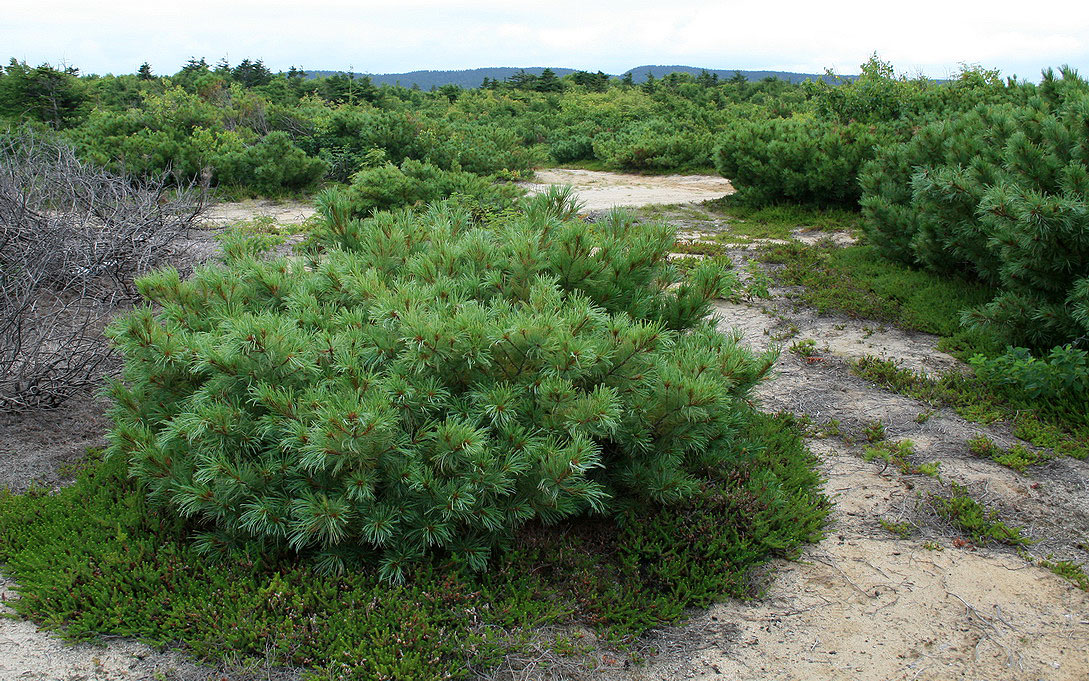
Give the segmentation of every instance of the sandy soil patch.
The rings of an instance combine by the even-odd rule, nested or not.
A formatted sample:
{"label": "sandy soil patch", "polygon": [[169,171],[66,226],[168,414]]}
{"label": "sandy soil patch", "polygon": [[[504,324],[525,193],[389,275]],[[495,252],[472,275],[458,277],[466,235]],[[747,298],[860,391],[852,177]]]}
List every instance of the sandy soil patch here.
{"label": "sandy soil patch", "polygon": [[538,170],[533,182],[519,183],[531,194],[544,191],[551,185],[572,185],[588,211],[603,210],[618,206],[641,206],[655,204],[673,204],[699,202],[718,198],[735,192],[728,180],[719,176],[697,175],[673,175],[651,176],[573,169]]}
{"label": "sandy soil patch", "polygon": [[269,218],[281,225],[301,224],[316,212],[312,202],[304,202],[292,200],[249,199],[241,202],[224,202],[213,205],[205,214],[205,222],[217,225],[225,225],[233,223],[249,221],[260,218]]}

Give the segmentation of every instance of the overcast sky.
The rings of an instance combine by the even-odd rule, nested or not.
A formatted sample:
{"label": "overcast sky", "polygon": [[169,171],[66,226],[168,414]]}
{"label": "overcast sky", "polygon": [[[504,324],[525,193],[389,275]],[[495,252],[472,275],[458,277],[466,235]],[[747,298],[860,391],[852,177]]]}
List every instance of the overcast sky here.
{"label": "overcast sky", "polygon": [[45,62],[74,64],[85,73],[131,73],[146,59],[158,75],[176,72],[191,55],[213,62],[226,55],[232,65],[245,58],[262,58],[272,70],[285,70],[291,65],[375,73],[496,66],[556,66],[619,73],[642,64],[680,64],[711,68],[769,69],[820,73],[826,68],[850,74],[874,51],[902,72],[941,77],[957,72],[959,62],[973,63],[1036,80],[1042,67],[1070,64],[1089,76],[1089,2],[923,1],[904,3],[877,0],[825,2],[785,0],[616,2],[554,0],[546,3],[484,0],[404,0],[384,3],[341,0],[231,0],[141,1],[53,0],[43,4],[4,0],[0,15],[0,57],[16,57],[33,65]]}

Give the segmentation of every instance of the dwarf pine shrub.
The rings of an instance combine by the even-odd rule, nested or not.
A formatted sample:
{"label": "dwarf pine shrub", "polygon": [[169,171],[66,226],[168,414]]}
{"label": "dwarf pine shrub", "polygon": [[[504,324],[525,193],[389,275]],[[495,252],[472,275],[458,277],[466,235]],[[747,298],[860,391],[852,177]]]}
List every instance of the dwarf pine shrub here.
{"label": "dwarf pine shrub", "polygon": [[1082,340],[1089,334],[1089,132],[1089,86],[1071,70],[1064,70],[1061,78],[1048,73],[1035,94],[1025,105],[983,105],[971,112],[923,127],[909,142],[885,148],[862,172],[862,204],[867,234],[885,255],[941,273],[965,273],[999,288],[994,300],[965,314],[967,323],[1004,332],[1009,342],[1038,350]]}
{"label": "dwarf pine shrub", "polygon": [[782,201],[793,201],[822,206],[855,206],[859,200],[858,173],[863,164],[874,157],[876,146],[894,140],[893,126],[853,122],[845,123],[801,116],[796,118],[741,121],[722,134],[714,154],[717,171],[730,180],[746,200],[757,205],[771,204]]}
{"label": "dwarf pine shrub", "polygon": [[152,500],[193,521],[201,549],[213,553],[244,545],[284,548],[314,557],[324,569],[339,570],[358,559],[376,558],[384,578],[397,581],[428,552],[449,551],[477,569],[526,521],[552,522],[586,512],[610,513],[638,503],[682,501],[698,490],[698,474],[741,455],[735,436],[751,414],[745,400],[775,359],[756,356],[704,320],[711,299],[724,293],[726,273],[707,263],[681,279],[666,257],[675,232],[664,224],[640,224],[620,212],[597,224],[561,220],[546,197],[482,227],[457,203],[442,203],[422,212],[381,213],[361,221],[346,194],[329,192],[319,202],[326,219],[310,258],[268,258],[259,243],[227,240],[223,264],[205,267],[183,282],[175,270],[160,271],[138,282],[148,304],[114,323],[108,333],[126,357],[124,379],[112,385],[110,453],[123,457]]}

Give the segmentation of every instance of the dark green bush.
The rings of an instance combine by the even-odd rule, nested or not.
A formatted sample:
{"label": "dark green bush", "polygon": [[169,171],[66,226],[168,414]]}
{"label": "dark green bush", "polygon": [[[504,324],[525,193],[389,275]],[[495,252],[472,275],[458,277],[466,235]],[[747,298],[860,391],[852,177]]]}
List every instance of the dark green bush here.
{"label": "dark green bush", "polygon": [[637,122],[614,133],[595,136],[592,143],[594,154],[609,167],[620,170],[688,169],[710,165],[713,137],[710,132],[680,120],[661,117]]}
{"label": "dark green bush", "polygon": [[590,136],[584,135],[571,136],[554,141],[549,145],[549,155],[558,163],[567,163],[584,160],[591,160],[595,158],[593,140]]}
{"label": "dark green bush", "polygon": [[303,189],[321,180],[330,167],[324,160],[311,157],[293,143],[287,133],[280,131],[268,133],[259,143],[240,150],[220,154],[213,159],[214,167],[218,181],[222,184],[244,185],[264,194],[273,194],[279,191]]}
{"label": "dark green bush", "polygon": [[523,192],[516,185],[499,183],[493,179],[462,171],[443,170],[429,163],[409,159],[397,166],[390,163],[361,171],[353,176],[348,192],[354,214],[360,216],[375,211],[427,203],[447,198],[455,194],[467,197],[480,204],[495,207],[502,207],[508,205]]}
{"label": "dark green bush", "polygon": [[769,204],[781,201],[794,201],[820,206],[855,206],[859,200],[858,174],[862,164],[874,157],[876,147],[895,139],[891,126],[863,124],[855,122],[844,124],[808,117],[780,119],[740,121],[720,135],[715,153],[715,165],[720,174],[727,177],[746,201],[756,204]]}
{"label": "dark green bush", "polygon": [[886,256],[943,273],[967,273],[1000,289],[993,301],[964,315],[967,322],[1005,333],[1009,342],[1040,350],[1073,341],[1089,334],[1089,296],[1089,127],[1089,85],[1068,70],[1061,79],[1049,74],[1027,106],[990,105],[920,129],[910,142],[885,148],[863,171],[861,181],[865,194],[861,200],[867,233]]}
{"label": "dark green bush", "polygon": [[698,267],[682,285],[667,256],[675,233],[665,224],[640,224],[620,213],[597,225],[560,221],[543,198],[488,229],[475,227],[468,212],[453,206],[351,219],[355,207],[343,195],[325,194],[321,203],[327,223],[315,239],[329,249],[306,262],[289,259],[262,260],[253,242],[229,242],[225,265],[202,268],[187,282],[170,270],[140,280],[140,290],[151,304],[114,323],[109,332],[126,357],[125,382],[113,384],[111,454],[125,457],[153,500],[194,521],[201,530],[199,547],[212,552],[252,542],[312,554],[327,569],[340,569],[355,558],[381,555],[380,570],[388,580],[402,579],[408,566],[435,549],[450,550],[476,568],[530,518],[549,522],[586,512],[612,512],[633,503],[682,501],[698,489],[696,474],[740,455],[734,438],[745,419],[747,393],[771,366],[701,320],[727,281],[714,264]]}

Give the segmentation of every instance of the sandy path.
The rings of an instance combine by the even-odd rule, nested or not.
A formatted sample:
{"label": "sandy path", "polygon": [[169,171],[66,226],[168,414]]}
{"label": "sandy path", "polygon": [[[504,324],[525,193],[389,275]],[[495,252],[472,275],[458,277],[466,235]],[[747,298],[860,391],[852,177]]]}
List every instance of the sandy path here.
{"label": "sandy path", "polygon": [[205,220],[210,223],[221,225],[258,219],[270,219],[281,225],[289,225],[300,224],[316,213],[312,202],[304,202],[288,200],[251,199],[239,202],[224,202],[213,205],[206,213]]}
{"label": "sandy path", "polygon": [[586,210],[603,210],[618,206],[641,206],[655,204],[669,204],[699,202],[719,198],[734,191],[728,180],[717,176],[693,175],[676,175],[650,176],[572,169],[550,169],[537,171],[534,182],[519,183],[531,193],[537,193],[545,190],[551,185],[572,185],[585,205]]}
{"label": "sandy path", "polygon": [[[1089,525],[1089,463],[1061,457],[1024,475],[969,454],[965,440],[981,432],[1005,447],[1016,442],[1007,426],[970,424],[946,408],[920,420],[928,406],[873,385],[849,372],[847,363],[865,355],[896,359],[912,369],[933,373],[958,366],[956,359],[936,350],[936,338],[848,318],[820,317],[793,304],[788,290],[772,289],[773,299],[754,306],[721,301],[715,306],[721,329],[740,329],[750,347],[764,349],[789,330],[797,333],[783,345],[809,338],[815,340],[822,360],[811,363],[784,349],[775,376],[758,390],[764,409],[809,415],[817,424],[837,419],[846,437],[809,440],[810,447],[821,457],[826,491],[836,502],[826,540],[807,548],[797,562],[779,562],[764,597],[748,602],[731,600],[694,615],[690,622],[659,634],[675,650],[644,667],[610,674],[611,678],[661,680],[685,678],[863,681],[973,679],[1083,681],[1089,677],[1089,595],[1002,545],[956,546],[957,532],[937,519],[919,497],[941,491],[943,482],[862,460],[862,428],[881,420],[890,440],[911,439],[917,446],[913,463],[940,461],[941,479],[966,485],[972,494],[1039,541],[1028,552],[1086,562],[1085,533]],[[904,540],[883,529],[878,519],[911,524],[913,536]],[[731,255],[741,263],[749,253],[741,249]]]}

